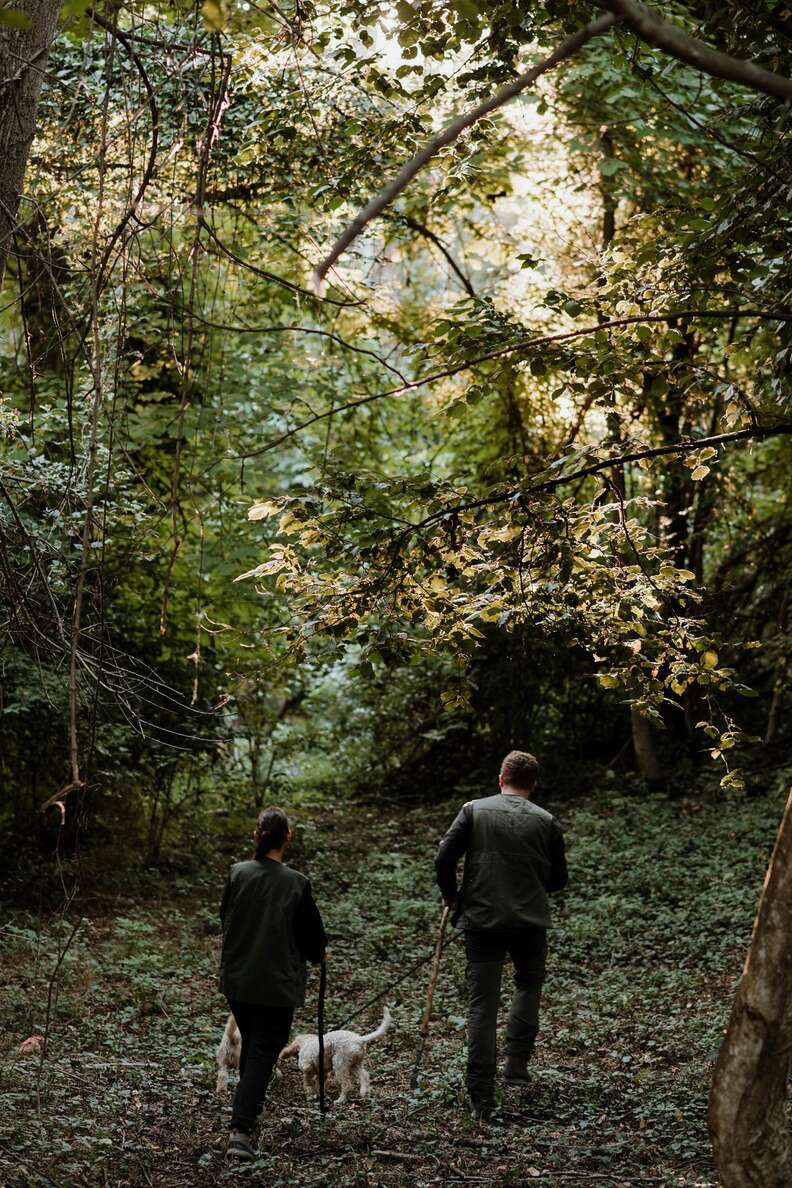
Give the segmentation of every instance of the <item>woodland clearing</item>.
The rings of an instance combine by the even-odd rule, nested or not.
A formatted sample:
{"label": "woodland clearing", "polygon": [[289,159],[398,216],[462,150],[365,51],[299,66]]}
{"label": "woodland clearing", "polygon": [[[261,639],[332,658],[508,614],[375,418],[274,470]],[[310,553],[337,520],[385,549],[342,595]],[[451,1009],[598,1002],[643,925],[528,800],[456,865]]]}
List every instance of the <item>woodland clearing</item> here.
{"label": "woodland clearing", "polygon": [[[273,1185],[519,1184],[709,1188],[717,1184],[708,1147],[705,1113],[711,1071],[750,934],[759,880],[768,860],[783,794],[767,793],[724,813],[721,805],[703,799],[625,794],[615,782],[610,792],[561,810],[568,840],[572,881],[558,899],[534,1088],[505,1090],[504,1107],[516,1116],[508,1126],[496,1128],[470,1120],[463,1098],[464,964],[461,946],[452,942],[444,954],[430,1037],[417,1092],[407,1088],[426,981],[426,968],[365,1009],[356,1027],[378,1022],[384,1000],[394,1012],[395,1029],[371,1050],[372,1100],[330,1109],[324,1121],[305,1101],[295,1068],[274,1083],[262,1128],[261,1157],[250,1170],[227,1169],[223,1156],[229,1104],[214,1096],[214,1051],[225,1019],[224,1002],[216,989],[219,894],[228,857],[239,858],[243,823],[200,867],[164,876],[149,871],[131,894],[130,873],[119,864],[115,892],[75,900],[68,918],[17,912],[2,934],[2,1096],[0,1100],[0,1155],[5,1183],[180,1187],[238,1182]],[[439,908],[432,868],[434,845],[456,804],[404,811],[356,804],[334,812],[307,803],[297,813],[299,837],[292,863],[309,872],[330,931],[328,1024],[338,1025],[396,979],[431,946]],[[44,1029],[48,979],[63,943],[80,917],[84,921],[63,962],[52,1012],[49,1053],[37,1081],[37,1057],[15,1057],[18,1042]],[[314,1029],[316,977],[296,1029]]]}

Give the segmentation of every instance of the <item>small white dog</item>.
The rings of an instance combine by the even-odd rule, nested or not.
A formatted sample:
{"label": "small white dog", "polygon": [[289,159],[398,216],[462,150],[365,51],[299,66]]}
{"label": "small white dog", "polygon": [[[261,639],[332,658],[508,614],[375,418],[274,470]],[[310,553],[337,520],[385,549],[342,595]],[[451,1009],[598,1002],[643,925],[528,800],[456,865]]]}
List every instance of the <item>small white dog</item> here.
{"label": "small white dog", "polygon": [[[365,1063],[368,1044],[384,1037],[391,1024],[391,1014],[385,1006],[382,1022],[376,1030],[363,1037],[349,1030],[331,1031],[324,1036],[324,1065],[326,1075],[332,1074],[340,1091],[337,1102],[342,1105],[357,1086],[360,1099],[364,1099],[369,1092],[370,1079]],[[319,1045],[318,1036],[314,1034],[298,1035],[280,1054],[278,1063],[288,1056],[298,1054],[298,1066],[302,1075],[306,1094],[309,1098],[318,1092],[319,1078]]]}
{"label": "small white dog", "polygon": [[[324,1036],[324,1062],[326,1075],[332,1074],[341,1091],[337,1101],[342,1104],[357,1086],[360,1098],[365,1098],[369,1092],[370,1078],[365,1066],[367,1045],[384,1036],[391,1025],[391,1014],[385,1006],[382,1023],[374,1032],[364,1036],[345,1030],[329,1032]],[[318,1037],[312,1033],[297,1036],[278,1056],[278,1066],[285,1057],[298,1054],[298,1066],[302,1074],[306,1095],[310,1097],[318,1092],[319,1056]],[[218,1069],[216,1088],[218,1094],[224,1094],[228,1088],[229,1072],[239,1068],[241,1049],[241,1037],[233,1016],[229,1014],[223,1035],[216,1054]]]}

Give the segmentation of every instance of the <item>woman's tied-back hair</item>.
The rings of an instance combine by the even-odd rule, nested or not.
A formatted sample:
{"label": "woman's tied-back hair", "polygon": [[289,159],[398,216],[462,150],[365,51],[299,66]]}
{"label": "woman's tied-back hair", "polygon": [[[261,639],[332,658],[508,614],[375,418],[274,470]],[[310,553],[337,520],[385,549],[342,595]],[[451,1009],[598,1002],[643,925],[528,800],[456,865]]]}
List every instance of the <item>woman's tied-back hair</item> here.
{"label": "woman's tied-back hair", "polygon": [[281,849],[286,841],[290,828],[287,816],[280,808],[272,806],[265,809],[258,816],[255,829],[256,850],[255,857],[260,858],[265,857],[270,850]]}

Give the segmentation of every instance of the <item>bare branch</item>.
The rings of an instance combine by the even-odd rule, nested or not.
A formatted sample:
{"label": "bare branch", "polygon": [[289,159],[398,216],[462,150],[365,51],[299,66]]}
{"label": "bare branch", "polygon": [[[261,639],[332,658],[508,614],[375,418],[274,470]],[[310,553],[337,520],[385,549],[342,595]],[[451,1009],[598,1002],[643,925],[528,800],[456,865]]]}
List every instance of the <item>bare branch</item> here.
{"label": "bare branch", "polygon": [[434,244],[442,254],[468,294],[472,299],[477,300],[477,294],[470,280],[455,259],[448,248],[435,232],[411,216],[404,215],[399,216],[406,226],[415,231]]}
{"label": "bare branch", "polygon": [[539,77],[561,62],[573,56],[590,40],[608,30],[615,21],[614,15],[607,15],[589,23],[568,38],[547,57],[473,109],[461,115],[425,144],[399,171],[396,175],[359,213],[342,234],[316,270],[315,279],[320,287],[328,272],[370,221],[382,213],[440,150],[455,141],[461,133],[485,116],[499,108],[533,84]]}
{"label": "bare branch", "polygon": [[661,16],[638,0],[602,0],[602,6],[621,19],[639,39],[708,75],[733,81],[752,89],[786,101],[792,100],[792,80],[765,69],[751,62],[735,58],[712,47]]}
{"label": "bare branch", "polygon": [[300,294],[314,302],[320,302],[339,307],[350,307],[362,305],[361,301],[341,301],[329,298],[323,298],[287,279],[255,265],[239,256],[220,240],[213,229],[204,217],[200,214],[200,224],[223,254],[230,259],[255,275],[260,276],[264,279],[279,285],[296,294]]}
{"label": "bare branch", "polygon": [[114,248],[128,223],[134,216],[155,173],[159,138],[159,113],[154,90],[144,65],[131,43],[129,37],[113,23],[105,19],[92,8],[87,10],[87,15],[107,33],[117,39],[134,63],[145,89],[151,117],[151,135],[148,158],[138,189],[120,222],[116,226],[104,250],[99,266],[100,288],[105,278],[105,270],[110,260]]}
{"label": "bare branch", "polygon": [[726,320],[744,317],[787,322],[792,322],[792,313],[785,311],[778,312],[736,308],[724,310],[680,310],[663,314],[637,315],[594,324],[580,329],[524,340],[499,348],[439,371],[384,391],[360,397],[326,411],[312,415],[257,449],[232,456],[236,461],[259,456],[268,452],[305,429],[325,419],[386,398],[402,395],[443,379],[451,377],[483,363],[537,347],[571,340],[608,330],[635,324],[668,323],[683,319],[705,319]]}
{"label": "bare branch", "polygon": [[[404,383],[408,382],[403,374],[382,356],[373,350],[355,345],[337,334],[323,329],[293,324],[268,325],[264,326],[251,326],[240,323],[235,324],[215,321],[193,312],[191,316],[203,325],[226,332],[257,335],[283,333],[301,333],[325,338],[337,344],[346,350],[372,358],[381,366],[394,374]],[[170,302],[169,307],[179,313],[188,312],[182,307]]]}

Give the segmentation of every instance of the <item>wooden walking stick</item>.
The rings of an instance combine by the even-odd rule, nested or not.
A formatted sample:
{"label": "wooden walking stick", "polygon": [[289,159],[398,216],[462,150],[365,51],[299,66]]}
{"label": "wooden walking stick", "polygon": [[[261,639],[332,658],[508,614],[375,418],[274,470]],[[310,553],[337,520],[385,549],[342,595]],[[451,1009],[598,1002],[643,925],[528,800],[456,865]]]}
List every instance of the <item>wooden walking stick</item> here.
{"label": "wooden walking stick", "polygon": [[318,1036],[318,1053],[319,1107],[323,1117],[326,1111],[325,1096],[324,1034],[324,1008],[326,988],[326,962],[323,956],[320,963],[317,1022]]}
{"label": "wooden walking stick", "polygon": [[417,1088],[418,1073],[429,1030],[429,1025],[434,994],[437,982],[445,932],[449,917],[450,909],[449,905],[445,905],[442,914],[432,962],[426,1002],[421,1023],[420,1036],[410,1083],[412,1089]]}

